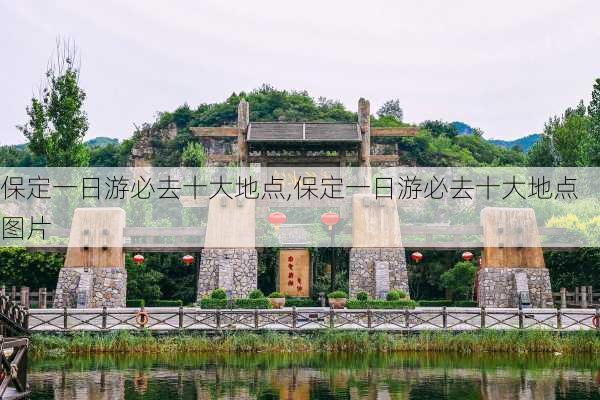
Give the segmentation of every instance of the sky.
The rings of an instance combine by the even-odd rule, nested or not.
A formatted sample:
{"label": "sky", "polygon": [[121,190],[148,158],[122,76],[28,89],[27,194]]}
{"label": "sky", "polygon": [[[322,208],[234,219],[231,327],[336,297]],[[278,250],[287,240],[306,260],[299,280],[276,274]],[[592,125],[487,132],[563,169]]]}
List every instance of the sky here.
{"label": "sky", "polygon": [[487,137],[511,139],[542,131],[546,120],[583,100],[589,101],[594,79],[600,78],[600,1],[555,0],[451,1],[444,0],[362,1],[260,1],[124,1],[60,1],[0,0],[0,144],[22,143],[26,140],[14,126],[26,122],[25,109],[41,84],[46,65],[52,56],[58,37],[75,41],[81,57],[81,85],[87,94],[85,106],[90,124],[88,136],[129,137],[137,124],[154,121],[158,111],[170,111],[187,102],[191,106],[225,100],[232,92],[248,91],[267,83],[279,89],[307,90],[314,98],[321,96],[342,101],[350,110],[356,110],[359,97],[370,99],[372,114],[385,100],[399,98],[406,122],[418,123],[428,119],[457,120],[482,129]]}

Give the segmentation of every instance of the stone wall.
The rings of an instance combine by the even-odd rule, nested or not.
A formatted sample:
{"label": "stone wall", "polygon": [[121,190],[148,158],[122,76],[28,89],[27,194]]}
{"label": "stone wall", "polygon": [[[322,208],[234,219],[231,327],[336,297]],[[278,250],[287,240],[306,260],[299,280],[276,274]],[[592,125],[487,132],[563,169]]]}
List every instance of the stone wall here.
{"label": "stone wall", "polygon": [[62,268],[60,272],[54,299],[54,308],[61,308],[66,307],[70,308],[83,307],[88,308],[111,307],[126,307],[126,296],[127,274],[125,268]]}
{"label": "stone wall", "polygon": [[[349,293],[352,298],[360,291],[366,291],[373,299],[380,296],[382,291],[388,291],[393,289],[404,291],[408,296],[409,293],[407,269],[404,248],[352,248],[350,251],[349,270]],[[383,273],[387,268],[387,283]],[[375,279],[377,275],[380,279]]]}
{"label": "stone wall", "polygon": [[257,271],[258,259],[256,249],[252,248],[203,248],[198,273],[197,298],[199,300],[216,288],[222,288],[231,292],[233,298],[242,298],[247,296],[251,291],[257,287]]}
{"label": "stone wall", "polygon": [[549,271],[545,268],[484,268],[479,272],[478,279],[478,291],[479,305],[489,307],[518,307],[518,297],[515,279],[515,274],[522,272],[526,274],[530,301],[532,307],[553,307],[552,293],[550,283]]}

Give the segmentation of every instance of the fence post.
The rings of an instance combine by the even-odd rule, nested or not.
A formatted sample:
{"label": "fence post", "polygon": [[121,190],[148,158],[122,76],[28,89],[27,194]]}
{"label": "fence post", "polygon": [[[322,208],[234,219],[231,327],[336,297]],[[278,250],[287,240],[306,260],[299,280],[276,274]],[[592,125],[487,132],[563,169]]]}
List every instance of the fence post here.
{"label": "fence post", "polygon": [[566,288],[562,287],[560,289],[560,308],[567,308],[566,292]]}
{"label": "fence post", "polygon": [[67,309],[65,306],[63,309],[63,327],[65,331],[68,330],[68,316]]}
{"label": "fence post", "polygon": [[408,329],[410,327],[409,322],[409,316],[410,314],[408,309],[405,309],[405,313],[404,311],[405,317],[405,327]]}
{"label": "fence post", "polygon": [[40,288],[38,291],[38,308],[42,309],[46,309],[47,307],[47,289],[45,288]]}
{"label": "fence post", "polygon": [[367,323],[368,329],[372,329],[372,312],[371,308],[368,308],[367,311]]}
{"label": "fence post", "polygon": [[587,308],[588,305],[587,300],[586,286],[581,286],[581,293],[580,291],[581,297],[581,308]]}
{"label": "fence post", "polygon": [[446,306],[443,306],[442,311],[442,316],[443,328],[446,329],[447,327],[447,311]]}
{"label": "fence post", "polygon": [[254,309],[254,328],[257,329],[259,328],[259,316],[258,309]]}
{"label": "fence post", "polygon": [[580,289],[577,285],[574,290],[574,300],[575,306],[578,306],[580,303]]}
{"label": "fence post", "polygon": [[11,293],[11,300],[14,302],[16,302],[17,293],[16,291],[16,287],[14,286],[12,286]]}
{"label": "fence post", "polygon": [[481,322],[481,329],[485,329],[486,327],[486,311],[485,306],[482,306],[480,310]]}
{"label": "fence post", "polygon": [[292,329],[294,329],[295,330],[297,326],[297,313],[296,308],[294,305],[292,308]]}
{"label": "fence post", "polygon": [[523,313],[522,306],[523,305],[519,304],[518,315],[519,325],[519,329],[523,329],[524,327],[524,317]]}
{"label": "fence post", "polygon": [[105,306],[103,306],[102,311],[102,329],[105,330],[107,329],[107,318],[108,314],[107,311],[107,307]]}
{"label": "fence post", "polygon": [[558,308],[560,309],[557,309],[557,328],[558,330],[562,330],[562,308]]}
{"label": "fence post", "polygon": [[29,287],[23,286],[20,290],[20,302],[21,306],[28,308],[30,303],[29,300]]}
{"label": "fence post", "polygon": [[183,329],[184,315],[183,306],[180,306],[179,309],[179,314],[178,325],[179,329]]}
{"label": "fence post", "polygon": [[330,308],[329,315],[329,321],[330,329],[333,329],[334,327],[334,313],[333,308]]}
{"label": "fence post", "polygon": [[216,326],[219,331],[221,328],[221,314],[220,309],[217,309],[216,312]]}

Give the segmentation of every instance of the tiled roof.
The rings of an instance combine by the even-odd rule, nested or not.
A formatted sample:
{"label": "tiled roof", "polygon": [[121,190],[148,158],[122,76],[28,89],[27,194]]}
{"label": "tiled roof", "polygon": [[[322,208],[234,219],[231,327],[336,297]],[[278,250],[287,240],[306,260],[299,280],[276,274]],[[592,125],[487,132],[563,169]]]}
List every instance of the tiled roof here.
{"label": "tiled roof", "polygon": [[254,122],[249,125],[247,140],[249,142],[304,142],[308,141],[319,142],[336,142],[340,141],[349,142],[360,142],[361,138],[359,126],[355,123],[274,123]]}

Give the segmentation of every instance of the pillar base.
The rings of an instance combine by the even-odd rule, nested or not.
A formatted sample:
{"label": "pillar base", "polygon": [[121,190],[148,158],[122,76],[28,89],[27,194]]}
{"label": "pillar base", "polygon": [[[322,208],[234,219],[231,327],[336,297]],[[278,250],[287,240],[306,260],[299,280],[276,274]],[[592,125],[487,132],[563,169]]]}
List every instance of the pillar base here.
{"label": "pillar base", "polygon": [[53,304],[54,308],[88,308],[111,307],[126,307],[126,300],[127,274],[126,269],[121,267],[111,268],[69,268],[62,268],[60,271]]}
{"label": "pillar base", "polygon": [[492,307],[499,307],[515,308],[519,306],[519,297],[517,289],[518,281],[515,277],[526,275],[530,302],[531,307],[542,308],[553,307],[553,301],[548,268],[498,268],[492,267],[481,269],[478,274],[478,298],[479,306]]}
{"label": "pillar base", "polygon": [[197,300],[199,301],[213,290],[218,288],[222,288],[230,292],[232,297],[237,298],[244,298],[253,290],[257,288],[257,274],[258,260],[256,248],[204,248],[201,254],[201,258],[198,273]]}
{"label": "pillar base", "polygon": [[350,250],[349,271],[349,293],[351,297],[355,297],[358,292],[363,291],[367,292],[372,298],[379,298],[384,297],[387,292],[391,290],[400,290],[406,293],[407,297],[410,296],[409,292],[407,267],[404,248],[393,248],[353,248]]}

